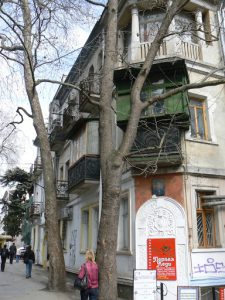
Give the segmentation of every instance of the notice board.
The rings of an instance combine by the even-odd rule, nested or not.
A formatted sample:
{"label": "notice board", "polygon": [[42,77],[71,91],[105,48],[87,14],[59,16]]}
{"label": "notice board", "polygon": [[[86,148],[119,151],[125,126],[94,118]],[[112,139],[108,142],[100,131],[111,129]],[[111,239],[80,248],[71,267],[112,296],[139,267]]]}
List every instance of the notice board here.
{"label": "notice board", "polygon": [[178,300],[199,300],[199,287],[185,286],[178,286],[178,290],[177,297]]}
{"label": "notice board", "polygon": [[156,271],[152,270],[142,270],[138,269],[140,270],[134,270],[134,277],[133,292],[134,300],[155,300],[156,298]]}

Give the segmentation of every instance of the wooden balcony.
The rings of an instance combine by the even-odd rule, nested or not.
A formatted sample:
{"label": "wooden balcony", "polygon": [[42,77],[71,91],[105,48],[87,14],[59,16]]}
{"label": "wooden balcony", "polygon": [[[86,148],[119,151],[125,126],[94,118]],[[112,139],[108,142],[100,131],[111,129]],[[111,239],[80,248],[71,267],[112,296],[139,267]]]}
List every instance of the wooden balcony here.
{"label": "wooden balcony", "polygon": [[68,173],[68,179],[69,191],[74,191],[77,193],[81,192],[90,187],[94,184],[98,184],[100,177],[100,167],[99,156],[97,155],[86,155],[82,157],[81,157],[74,165],[69,168]]}
{"label": "wooden balcony", "polygon": [[155,171],[159,167],[177,166],[181,164],[183,159],[181,151],[181,134],[180,129],[170,124],[165,124],[157,126],[153,126],[150,124],[145,123],[145,124],[139,126],[136,138],[130,153],[127,158],[127,160],[132,167],[140,171],[140,174],[144,169]]}
{"label": "wooden balcony", "polygon": [[81,112],[85,112],[94,114],[98,113],[98,107],[90,103],[89,98],[95,101],[99,101],[100,95],[100,90],[101,78],[99,74],[93,74],[80,82],[80,90],[81,88],[80,95],[80,106],[79,108]]}

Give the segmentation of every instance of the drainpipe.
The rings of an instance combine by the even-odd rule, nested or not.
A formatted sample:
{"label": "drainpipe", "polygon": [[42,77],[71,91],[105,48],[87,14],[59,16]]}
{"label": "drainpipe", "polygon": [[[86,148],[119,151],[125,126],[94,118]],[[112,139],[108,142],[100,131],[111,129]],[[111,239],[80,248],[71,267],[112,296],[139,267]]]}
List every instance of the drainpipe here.
{"label": "drainpipe", "polygon": [[133,62],[137,60],[138,58],[138,51],[140,44],[140,40],[139,35],[140,37],[139,24],[139,18],[138,11],[137,7],[133,6],[131,10],[132,19],[131,38],[131,62]]}

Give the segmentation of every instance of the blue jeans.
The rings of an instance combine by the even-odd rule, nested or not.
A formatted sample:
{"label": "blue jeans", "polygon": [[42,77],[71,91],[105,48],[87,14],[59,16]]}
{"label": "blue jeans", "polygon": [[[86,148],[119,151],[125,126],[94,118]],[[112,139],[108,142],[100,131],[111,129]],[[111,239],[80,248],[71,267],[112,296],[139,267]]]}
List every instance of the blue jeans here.
{"label": "blue jeans", "polygon": [[86,289],[80,292],[81,298],[81,300],[97,300],[98,298],[98,288],[90,288]]}
{"label": "blue jeans", "polygon": [[28,262],[26,265],[26,278],[32,277],[31,276],[33,262],[32,258],[31,260],[30,258]]}

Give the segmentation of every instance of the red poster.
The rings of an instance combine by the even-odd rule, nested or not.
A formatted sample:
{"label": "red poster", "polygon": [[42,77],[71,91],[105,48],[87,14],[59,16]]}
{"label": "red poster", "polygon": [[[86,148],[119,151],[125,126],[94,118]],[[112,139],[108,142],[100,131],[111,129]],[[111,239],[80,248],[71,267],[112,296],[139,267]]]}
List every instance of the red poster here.
{"label": "red poster", "polygon": [[176,255],[175,242],[175,238],[166,238],[164,239],[147,239],[147,268],[150,270],[156,270],[157,272],[157,280],[176,280]]}
{"label": "red poster", "polygon": [[225,300],[225,288],[220,288],[219,291],[219,300]]}

